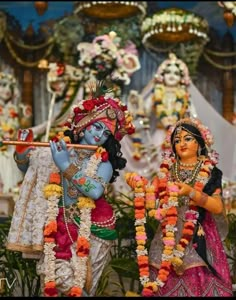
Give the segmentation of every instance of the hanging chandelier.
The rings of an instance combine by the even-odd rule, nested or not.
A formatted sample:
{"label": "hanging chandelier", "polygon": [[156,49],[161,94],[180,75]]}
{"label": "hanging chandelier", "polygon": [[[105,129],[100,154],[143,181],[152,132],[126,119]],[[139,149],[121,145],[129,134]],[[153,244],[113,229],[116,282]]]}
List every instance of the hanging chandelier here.
{"label": "hanging chandelier", "polygon": [[82,13],[89,17],[101,19],[113,19],[126,18],[134,16],[140,13],[143,17],[146,14],[147,2],[122,1],[76,1],[75,4],[75,13]]}
{"label": "hanging chandelier", "polygon": [[176,8],[168,8],[170,9],[161,10],[155,13],[152,17],[148,17],[144,19],[141,26],[142,38],[143,45],[147,42],[154,43],[161,41],[172,43],[173,42],[183,42],[198,39],[208,40],[208,24],[206,20],[199,16],[191,12],[186,11],[182,9]]}

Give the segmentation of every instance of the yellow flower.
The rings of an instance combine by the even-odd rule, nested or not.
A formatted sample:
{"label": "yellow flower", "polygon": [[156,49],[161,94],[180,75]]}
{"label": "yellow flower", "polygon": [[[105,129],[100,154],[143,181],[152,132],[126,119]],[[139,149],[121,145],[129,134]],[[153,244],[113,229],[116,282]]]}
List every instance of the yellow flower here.
{"label": "yellow flower", "polygon": [[51,196],[56,195],[58,197],[60,197],[62,194],[62,187],[56,184],[49,184],[45,186],[43,190],[46,200],[47,199]]}
{"label": "yellow flower", "polygon": [[171,259],[173,265],[176,266],[181,266],[183,262],[182,259],[181,259],[178,257],[173,257],[172,260]]}
{"label": "yellow flower", "polygon": [[136,293],[131,291],[127,291],[125,295],[125,297],[140,297],[140,295]]}
{"label": "yellow flower", "polygon": [[99,147],[96,152],[101,154],[106,151],[103,147]]}
{"label": "yellow flower", "polygon": [[137,226],[136,229],[137,232],[144,232],[145,231],[145,227],[143,226]]}
{"label": "yellow flower", "polygon": [[148,214],[150,217],[155,217],[156,213],[156,209],[153,209],[149,211]]}
{"label": "yellow flower", "polygon": [[146,188],[146,193],[151,193],[155,192],[155,187],[152,185],[148,186]]}
{"label": "yellow flower", "polygon": [[77,206],[79,209],[84,208],[93,208],[91,209],[95,208],[95,204],[94,200],[88,197],[79,197],[78,199]]}

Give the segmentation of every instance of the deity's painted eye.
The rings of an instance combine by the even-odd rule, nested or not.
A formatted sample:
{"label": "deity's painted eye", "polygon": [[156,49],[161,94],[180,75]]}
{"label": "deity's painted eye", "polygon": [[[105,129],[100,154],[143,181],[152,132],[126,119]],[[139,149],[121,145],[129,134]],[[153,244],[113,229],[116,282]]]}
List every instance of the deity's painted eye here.
{"label": "deity's painted eye", "polygon": [[107,137],[111,135],[111,131],[109,130],[104,130],[106,128],[102,128],[104,127],[99,123],[94,123],[93,126],[95,129],[95,130],[100,131],[102,131],[103,129],[104,131],[103,134],[106,138]]}
{"label": "deity's painted eye", "polygon": [[174,144],[179,144],[180,142],[180,138],[179,140],[178,138],[174,140]]}
{"label": "deity's painted eye", "polygon": [[195,140],[194,137],[190,136],[187,136],[183,139],[187,142],[190,142]]}
{"label": "deity's painted eye", "polygon": [[93,126],[96,130],[100,130],[101,128],[100,124],[98,123],[94,123]]}

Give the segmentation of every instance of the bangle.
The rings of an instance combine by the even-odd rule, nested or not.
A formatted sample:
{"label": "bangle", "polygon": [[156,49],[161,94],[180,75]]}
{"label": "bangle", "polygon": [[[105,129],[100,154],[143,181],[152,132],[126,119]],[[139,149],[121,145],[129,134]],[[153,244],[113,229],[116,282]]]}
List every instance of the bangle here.
{"label": "bangle", "polygon": [[194,199],[196,195],[196,191],[193,189],[192,189],[189,194],[189,197],[192,199]]}
{"label": "bangle", "polygon": [[16,150],[13,155],[13,157],[16,163],[19,164],[25,164],[29,162],[29,157],[25,157],[27,158],[21,160],[17,158],[17,155]]}
{"label": "bangle", "polygon": [[92,176],[94,177],[90,177],[92,178],[96,181],[100,183],[105,190],[106,185],[107,185],[105,181],[104,181],[102,177],[96,176]]}
{"label": "bangle", "polygon": [[206,204],[208,197],[208,195],[207,194],[202,192],[201,195],[201,197],[199,201],[199,206],[204,206]]}
{"label": "bangle", "polygon": [[66,179],[71,180],[74,175],[79,171],[78,167],[76,166],[72,163],[71,163],[67,169],[63,172],[62,173],[62,174]]}

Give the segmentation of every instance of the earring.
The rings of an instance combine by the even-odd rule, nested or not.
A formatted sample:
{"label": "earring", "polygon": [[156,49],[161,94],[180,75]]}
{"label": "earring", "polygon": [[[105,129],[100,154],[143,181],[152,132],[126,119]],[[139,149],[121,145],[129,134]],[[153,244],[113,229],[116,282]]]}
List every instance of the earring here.
{"label": "earring", "polygon": [[80,139],[81,138],[84,137],[84,132],[82,130],[79,134]]}
{"label": "earring", "polygon": [[202,150],[200,146],[199,145],[197,152],[199,157],[201,154],[201,150]]}
{"label": "earring", "polygon": [[76,143],[78,140],[78,135],[76,134],[73,135],[73,139]]}

